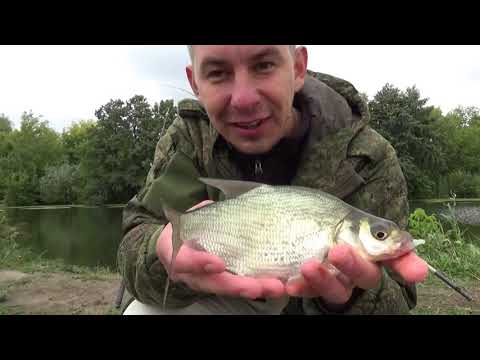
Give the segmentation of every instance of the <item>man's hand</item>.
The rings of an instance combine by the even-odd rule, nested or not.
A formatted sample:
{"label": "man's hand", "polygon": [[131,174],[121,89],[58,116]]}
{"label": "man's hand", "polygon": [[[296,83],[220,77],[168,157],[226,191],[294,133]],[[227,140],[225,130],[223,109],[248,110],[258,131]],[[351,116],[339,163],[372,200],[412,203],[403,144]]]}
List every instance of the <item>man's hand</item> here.
{"label": "man's hand", "polygon": [[[174,263],[173,274],[169,275],[175,281],[180,281],[184,283],[192,289],[203,292],[216,294],[222,296],[243,297],[251,299],[262,298],[274,298],[279,297],[285,294],[285,286],[280,280],[271,278],[267,279],[259,279],[241,276],[237,276],[225,271],[225,264],[221,258],[203,251],[198,251],[186,245],[182,245],[175,259]],[[169,222],[162,232],[157,241],[157,253],[160,260],[167,270],[169,269],[172,252],[172,226]],[[213,202],[208,200],[195,205],[192,209],[198,208]]]}
{"label": "man's hand", "polygon": [[[303,297],[321,297],[327,302],[334,304],[344,304],[351,298],[353,287],[359,287],[363,289],[369,289],[378,286],[381,278],[381,269],[377,264],[367,261],[359,255],[348,245],[339,245],[332,248],[329,253],[328,260],[339,271],[333,271],[327,266],[316,260],[312,260],[305,263],[301,268],[302,277],[287,284],[287,293],[292,296]],[[414,283],[423,281],[428,274],[428,267],[424,260],[417,256],[413,251],[401,257],[396,259],[385,261],[384,264],[394,270],[408,283]]]}
{"label": "man's hand", "polygon": [[[242,297],[251,299],[262,298],[274,298],[279,297],[287,293],[291,296],[300,297],[322,297],[325,301],[335,304],[345,304],[351,296],[354,287],[369,289],[378,286],[381,278],[381,270],[379,265],[368,261],[360,256],[348,245],[338,245],[330,250],[328,260],[338,271],[333,271],[326,265],[321,263],[317,260],[311,260],[302,265],[300,278],[285,285],[278,279],[268,278],[260,279],[234,275],[226,271],[224,261],[215,255],[196,250],[186,245],[182,245],[174,263],[173,273],[169,276],[175,281],[181,281],[194,290],[223,296]],[[385,265],[393,269],[408,282],[413,283],[424,281],[428,273],[428,268],[425,262],[414,253],[410,252],[402,257],[384,262]],[[157,253],[162,264],[169,270],[172,248],[172,227],[169,222],[162,232],[157,241]],[[213,202],[208,200],[200,203],[191,209],[195,209]]]}

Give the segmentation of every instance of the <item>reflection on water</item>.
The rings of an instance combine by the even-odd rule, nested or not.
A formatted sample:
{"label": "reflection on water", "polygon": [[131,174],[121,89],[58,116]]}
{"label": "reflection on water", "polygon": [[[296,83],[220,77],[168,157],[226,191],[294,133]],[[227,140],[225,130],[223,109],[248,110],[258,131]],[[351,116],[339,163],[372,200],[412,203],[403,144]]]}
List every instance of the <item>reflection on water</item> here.
{"label": "reflection on water", "polygon": [[23,242],[39,253],[43,252],[46,258],[62,258],[66,263],[74,265],[97,266],[95,265],[106,266],[112,269],[116,269],[116,253],[121,237],[121,207],[54,207],[30,208],[6,208],[10,222],[16,225],[23,233],[27,235]]}
{"label": "reflection on water", "polygon": [[[6,208],[7,213],[11,222],[16,225],[28,235],[24,243],[49,258],[62,258],[67,264],[91,266],[101,265],[116,270],[116,252],[121,239],[121,230],[122,206],[108,207],[76,207],[61,206],[57,207],[40,207]],[[456,207],[459,214],[471,224],[461,225],[466,231],[466,236],[480,243],[480,216],[476,215],[480,212],[480,202],[461,203],[457,202]],[[432,203],[412,201],[410,205],[411,212],[419,207],[424,208],[428,214],[445,212],[446,208],[443,203]]]}

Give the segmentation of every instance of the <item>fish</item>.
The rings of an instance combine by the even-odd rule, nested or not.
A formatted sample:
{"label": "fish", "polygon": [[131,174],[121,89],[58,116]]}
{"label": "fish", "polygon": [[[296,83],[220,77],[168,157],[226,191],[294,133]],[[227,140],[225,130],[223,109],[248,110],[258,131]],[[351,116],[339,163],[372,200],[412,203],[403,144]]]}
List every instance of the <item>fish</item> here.
{"label": "fish", "polygon": [[349,244],[365,259],[376,262],[399,257],[413,250],[425,241],[413,239],[408,232],[403,230],[393,221],[373,215],[355,207],[332,195],[317,189],[288,185],[271,185],[253,182],[207,178],[199,178],[200,181],[223,192],[225,200],[214,202],[203,207],[182,213],[166,206],[163,210],[167,218],[172,224],[173,233],[172,238],[173,251],[170,269],[173,269],[174,258],[183,244],[215,255],[224,260],[227,270],[233,274],[252,277],[273,277],[287,282],[299,276],[301,265],[312,258],[325,262],[329,251],[335,244]]}

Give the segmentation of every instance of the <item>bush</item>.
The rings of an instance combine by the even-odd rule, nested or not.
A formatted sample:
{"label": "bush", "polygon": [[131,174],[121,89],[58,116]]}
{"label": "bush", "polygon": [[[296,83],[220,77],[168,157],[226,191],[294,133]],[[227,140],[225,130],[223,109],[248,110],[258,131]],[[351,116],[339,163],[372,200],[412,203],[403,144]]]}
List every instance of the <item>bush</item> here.
{"label": "bush", "polygon": [[7,217],[3,211],[0,211],[0,260],[1,268],[16,268],[16,264],[28,262],[37,260],[38,256],[33,253],[30,249],[23,248],[19,246],[18,241],[20,234],[15,227],[10,226],[7,221]]}
{"label": "bush", "polygon": [[47,167],[45,170],[45,174],[40,180],[40,195],[43,202],[47,204],[71,204],[77,200],[77,197],[75,192],[77,185],[79,182],[79,176],[78,165],[72,165],[65,163],[60,165]]}
{"label": "bush", "polygon": [[26,172],[21,172],[11,174],[6,180],[5,203],[8,206],[13,206],[36,205],[39,203],[38,179],[35,175],[30,175]]}
{"label": "bush", "polygon": [[425,243],[417,248],[417,253],[431,265],[441,271],[453,277],[470,278],[474,278],[478,277],[478,269],[480,269],[480,248],[465,240],[464,234],[454,216],[454,208],[448,204],[448,214],[442,216],[444,221],[440,221],[435,215],[427,215],[423,209],[418,208],[409,216],[409,230],[413,237],[419,239],[424,239]]}
{"label": "bush", "polygon": [[477,175],[462,171],[463,170],[458,170],[448,174],[447,179],[450,189],[455,193],[457,197],[465,198],[472,197],[480,197],[480,175]]}

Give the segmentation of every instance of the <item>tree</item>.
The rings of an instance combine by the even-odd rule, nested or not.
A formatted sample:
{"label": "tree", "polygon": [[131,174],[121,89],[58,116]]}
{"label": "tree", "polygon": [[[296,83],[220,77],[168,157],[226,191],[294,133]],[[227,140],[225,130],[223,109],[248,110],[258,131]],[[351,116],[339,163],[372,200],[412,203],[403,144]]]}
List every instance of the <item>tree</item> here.
{"label": "tree", "polygon": [[41,178],[39,182],[40,196],[43,202],[49,204],[71,204],[75,202],[77,198],[76,192],[78,191],[77,187],[79,182],[78,165],[72,165],[64,162],[63,164],[55,166],[48,166],[45,170],[45,175]]}
{"label": "tree", "polygon": [[2,167],[1,171],[4,175],[4,196],[8,205],[29,205],[41,203],[38,180],[44,175],[44,170],[47,165],[55,165],[61,161],[62,153],[62,148],[59,135],[53,130],[48,127],[48,122],[42,120],[31,112],[22,114],[20,129],[12,131],[8,136],[7,152],[2,151],[0,160]]}
{"label": "tree", "polygon": [[426,106],[428,99],[422,99],[419,91],[414,85],[403,92],[390,84],[386,84],[369,103],[372,127],[389,140],[395,149],[408,183],[409,191],[412,196],[432,196],[438,188],[438,175],[446,173],[446,165],[444,159],[442,139],[435,130],[438,120],[438,109]]}
{"label": "tree", "polygon": [[65,160],[70,164],[79,164],[81,160],[84,156],[88,142],[89,132],[96,124],[94,120],[81,120],[73,123],[68,129],[69,130],[63,132],[61,138],[64,150]]}
{"label": "tree", "polygon": [[451,112],[449,114],[458,118],[461,120],[460,126],[464,128],[474,124],[480,122],[480,109],[476,107],[472,106],[467,107],[461,106],[459,106]]}
{"label": "tree", "polygon": [[10,162],[9,158],[13,148],[11,137],[12,139],[11,132],[2,131],[4,132],[0,132],[0,201],[2,203],[6,193],[7,185],[7,180],[10,175]]}
{"label": "tree", "polygon": [[145,97],[137,95],[133,97],[125,103],[120,100],[112,100],[98,109],[95,113],[98,120],[95,127],[88,130],[88,143],[85,147],[85,155],[81,163],[81,174],[86,181],[83,199],[94,203],[117,202],[124,202],[130,199],[140,188],[143,184],[153,158],[155,147],[161,132],[172,123],[177,112],[172,101],[161,101],[152,108],[148,103]]}
{"label": "tree", "polygon": [[12,124],[8,117],[6,116],[2,113],[1,115],[0,113],[0,133],[5,132],[11,132],[12,130]]}

